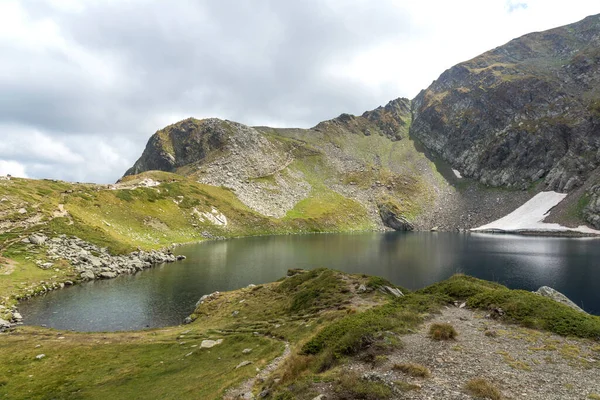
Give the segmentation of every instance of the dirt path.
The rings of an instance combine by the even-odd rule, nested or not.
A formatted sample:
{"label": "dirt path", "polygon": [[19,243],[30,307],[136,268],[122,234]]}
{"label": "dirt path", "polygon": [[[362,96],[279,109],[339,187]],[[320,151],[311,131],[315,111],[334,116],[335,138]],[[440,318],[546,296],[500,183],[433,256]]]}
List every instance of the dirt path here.
{"label": "dirt path", "polygon": [[227,392],[223,398],[224,400],[245,399],[254,399],[252,393],[252,389],[259,379],[266,380],[271,373],[275,370],[288,358],[291,353],[289,342],[285,342],[285,348],[282,354],[274,359],[254,377],[246,381],[236,388]]}

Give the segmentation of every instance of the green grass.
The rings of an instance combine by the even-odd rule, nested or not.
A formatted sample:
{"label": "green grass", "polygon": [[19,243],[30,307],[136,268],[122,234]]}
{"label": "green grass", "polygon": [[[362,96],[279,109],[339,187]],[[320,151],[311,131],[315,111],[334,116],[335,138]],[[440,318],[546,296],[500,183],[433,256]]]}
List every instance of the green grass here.
{"label": "green grass", "polygon": [[417,292],[424,294],[434,294],[449,301],[458,300],[466,300],[469,307],[487,310],[493,307],[501,307],[504,311],[506,321],[517,323],[525,327],[544,330],[564,336],[572,336],[586,338],[600,338],[600,317],[579,312],[545,297],[524,290],[511,290],[501,285],[461,275],[457,275],[447,280],[436,284]]}
{"label": "green grass", "polygon": [[499,390],[493,385],[484,379],[479,378],[477,379],[473,379],[467,382],[465,386],[465,390],[474,397],[478,398],[494,400],[501,400],[504,398]]}
{"label": "green grass", "polygon": [[[217,398],[226,388],[255,374],[254,369],[263,365],[281,352],[283,347],[280,342],[249,334],[240,334],[225,337],[224,343],[209,350],[191,346],[200,344],[205,335],[197,326],[131,333],[82,334],[21,327],[17,332],[3,337],[0,343],[0,351],[3,361],[0,365],[0,397],[7,396],[12,399],[48,399],[53,398],[76,399],[120,399],[137,398],[143,393],[143,398]],[[254,362],[248,368],[234,369],[243,359]],[[241,354],[244,348],[253,348],[252,353],[245,355]],[[39,354],[46,354],[40,361],[34,357]],[[183,340],[180,335],[187,331]],[[61,340],[57,339],[59,335],[65,337]]]}

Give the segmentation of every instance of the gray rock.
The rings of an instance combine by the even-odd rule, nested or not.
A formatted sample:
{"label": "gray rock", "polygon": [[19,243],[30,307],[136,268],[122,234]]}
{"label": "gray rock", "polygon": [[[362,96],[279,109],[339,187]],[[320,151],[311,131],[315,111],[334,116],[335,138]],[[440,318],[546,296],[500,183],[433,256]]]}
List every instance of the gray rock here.
{"label": "gray rock", "polygon": [[11,323],[5,320],[0,318],[0,331],[2,331],[11,327]]}
{"label": "gray rock", "polygon": [[38,360],[40,360],[46,357],[45,354],[39,354],[34,357]]}
{"label": "gray rock", "polygon": [[44,235],[42,234],[37,233],[30,235],[28,238],[30,243],[37,245],[42,245],[46,242],[48,238]]}
{"label": "gray rock", "polygon": [[99,275],[100,278],[107,279],[111,279],[116,277],[118,273],[110,271],[105,271],[107,272],[101,272]]}
{"label": "gray rock", "polygon": [[396,297],[400,297],[404,296],[402,292],[399,289],[390,287],[391,286],[384,286],[384,289],[388,292]]}
{"label": "gray rock", "polygon": [[247,361],[243,361],[238,364],[235,368],[236,369],[238,369],[248,365],[253,364],[251,363],[253,362],[245,360]]}
{"label": "gray rock", "polygon": [[362,284],[358,287],[357,292],[357,293],[362,294],[360,293],[365,293],[367,291],[367,287],[363,284]]}
{"label": "gray rock", "polygon": [[246,348],[243,350],[242,351],[243,354],[248,354],[252,352],[252,349],[250,348]]}
{"label": "gray rock", "polygon": [[552,288],[547,286],[541,286],[535,293],[540,295],[544,297],[548,297],[549,298],[565,305],[578,311],[586,313],[585,311],[578,306],[567,297],[563,294]]}
{"label": "gray rock", "polygon": [[384,225],[397,231],[410,231],[415,230],[413,226],[405,217],[400,214],[400,212],[395,205],[389,203],[383,202],[378,203],[379,213],[382,221]]}
{"label": "gray rock", "polygon": [[217,340],[203,340],[201,343],[200,347],[203,348],[211,348],[222,343],[223,341],[223,339],[219,339]]}
{"label": "gray rock", "polygon": [[86,281],[95,279],[95,276],[93,272],[88,270],[81,272],[80,276],[82,280]]}

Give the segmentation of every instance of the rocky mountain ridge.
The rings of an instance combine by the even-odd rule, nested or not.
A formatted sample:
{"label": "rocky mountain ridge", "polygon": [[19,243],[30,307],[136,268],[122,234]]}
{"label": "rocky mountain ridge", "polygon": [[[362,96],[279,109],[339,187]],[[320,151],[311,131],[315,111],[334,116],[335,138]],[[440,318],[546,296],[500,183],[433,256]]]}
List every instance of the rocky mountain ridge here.
{"label": "rocky mountain ridge", "polygon": [[[528,34],[447,70],[428,88],[420,92],[411,104],[414,116],[411,134],[462,174],[491,186],[525,188],[542,181],[544,190],[569,192],[597,180],[596,168],[600,165],[600,28],[600,15],[594,15],[576,23],[547,31]],[[587,221],[598,227],[597,216],[590,208],[587,213]]]}
{"label": "rocky mountain ridge", "polygon": [[[540,190],[571,192],[577,199],[566,213],[600,228],[596,188],[600,159],[600,14],[566,26],[526,35],[449,69],[412,101],[402,97],[359,116],[344,114],[308,129],[283,129],[247,126],[230,121],[188,119],[160,130],[152,136],[141,157],[125,175],[130,175],[155,169],[183,174],[204,183],[229,188],[245,204],[263,215],[282,218],[304,201],[315,198],[326,190],[358,202],[366,209],[376,225],[412,227],[427,229],[440,225],[449,229],[473,227],[477,224],[490,222],[496,211],[479,209],[477,204],[506,204],[507,211],[523,202]],[[497,191],[490,195],[489,187],[508,188],[512,193]],[[385,222],[391,209],[396,222]]]}

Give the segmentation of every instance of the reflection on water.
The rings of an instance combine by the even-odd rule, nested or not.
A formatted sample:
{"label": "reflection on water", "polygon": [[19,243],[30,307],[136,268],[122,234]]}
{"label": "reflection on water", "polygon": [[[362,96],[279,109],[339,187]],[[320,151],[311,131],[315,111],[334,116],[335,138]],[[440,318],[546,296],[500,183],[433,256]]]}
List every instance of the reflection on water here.
{"label": "reflection on water", "polygon": [[420,288],[460,272],[504,284],[512,288],[534,290],[543,285],[551,286],[564,293],[589,312],[600,314],[600,292],[594,290],[600,279],[600,247],[595,239],[543,238],[504,235],[441,233],[400,233],[330,234],[257,237],[206,243],[178,248],[179,252],[187,256],[185,261],[147,270],[132,276],[124,276],[111,280],[86,283],[25,302],[20,307],[26,323],[82,331],[104,331],[137,329],[178,324],[191,313],[198,298],[207,293],[236,289],[252,283],[258,284],[273,281],[283,276],[289,268],[309,268],[325,267],[351,272],[383,276],[397,284],[412,289]]}

